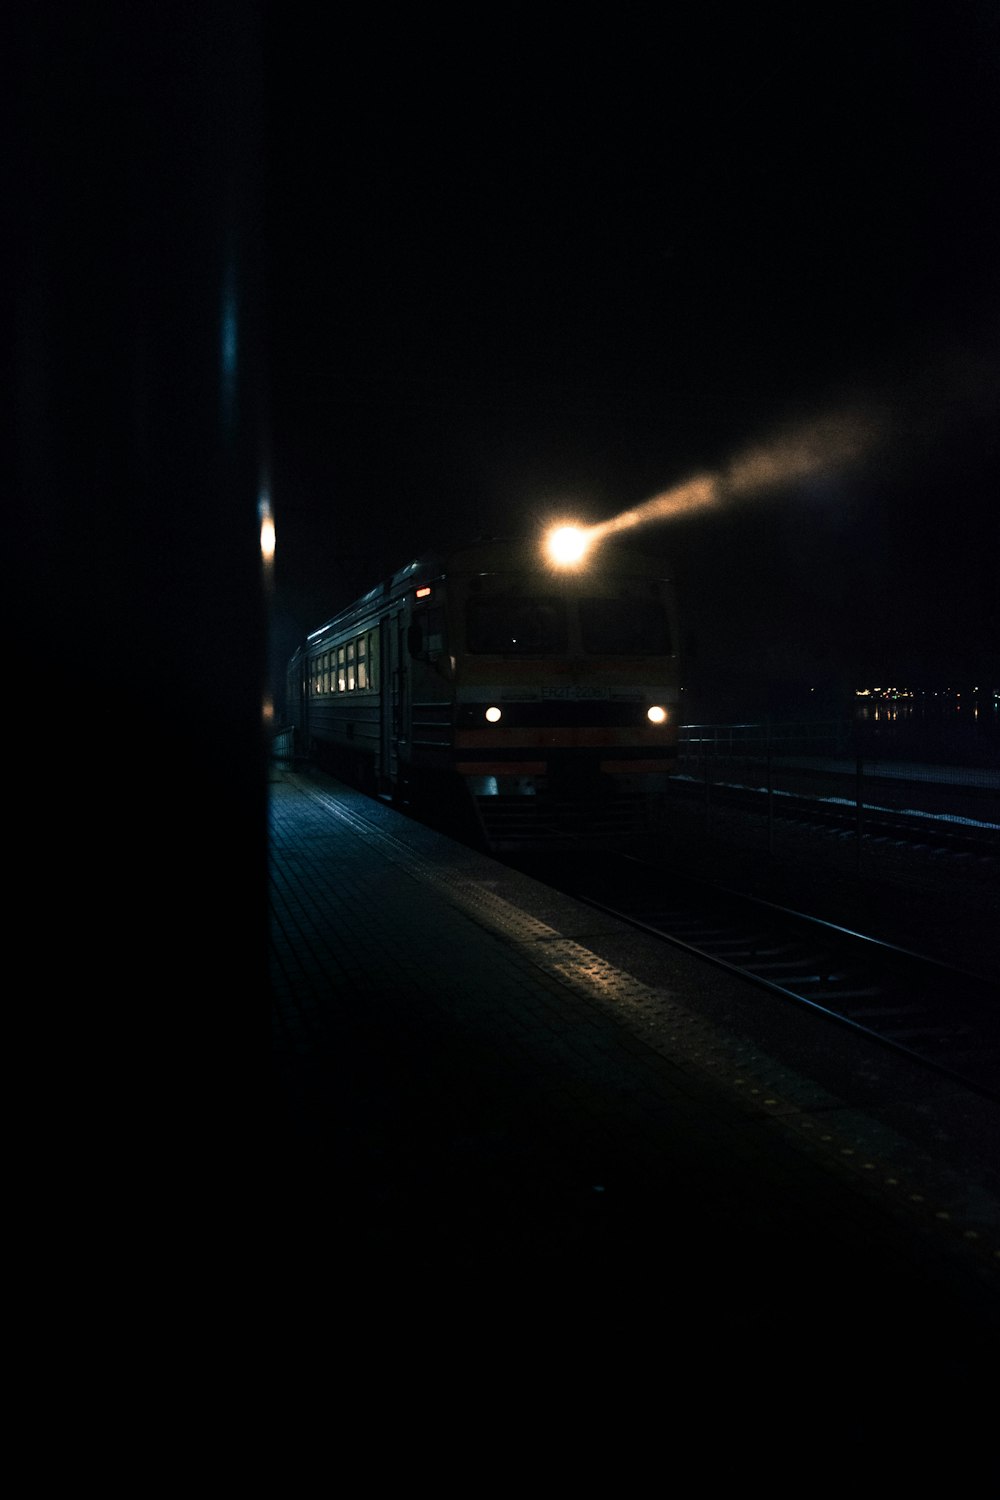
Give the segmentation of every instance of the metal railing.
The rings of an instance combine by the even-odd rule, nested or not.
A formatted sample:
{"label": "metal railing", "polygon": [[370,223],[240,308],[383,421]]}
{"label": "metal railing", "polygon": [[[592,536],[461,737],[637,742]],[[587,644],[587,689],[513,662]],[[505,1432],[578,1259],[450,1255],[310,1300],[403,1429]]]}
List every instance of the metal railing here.
{"label": "metal railing", "polygon": [[285,726],[276,730],[273,734],[271,742],[271,756],[273,760],[291,760],[294,753],[294,729],[290,726]]}
{"label": "metal railing", "polygon": [[742,808],[747,815],[742,833],[773,853],[780,823],[801,823],[811,810],[818,820],[853,831],[858,861],[867,833],[895,824],[917,838],[921,827],[953,843],[961,839],[995,849],[1000,841],[1000,770],[987,767],[938,765],[899,759],[876,753],[870,736],[860,736],[850,721],[688,724],[680,728],[675,790],[702,805],[705,831],[712,832],[722,811]]}
{"label": "metal railing", "polygon": [[737,755],[802,754],[844,756],[851,752],[853,741],[851,724],[839,721],[774,722],[744,722],[728,724],[692,724],[680,726],[678,733],[680,758],[701,757],[708,753],[716,757]]}

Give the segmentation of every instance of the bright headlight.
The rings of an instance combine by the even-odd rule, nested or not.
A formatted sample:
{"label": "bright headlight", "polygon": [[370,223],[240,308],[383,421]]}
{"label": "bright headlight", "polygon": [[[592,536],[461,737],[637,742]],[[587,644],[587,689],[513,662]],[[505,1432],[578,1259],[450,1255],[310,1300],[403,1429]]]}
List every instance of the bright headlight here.
{"label": "bright headlight", "polygon": [[490,723],[498,723],[502,716],[501,709],[496,706],[490,706],[485,711],[485,718]]}
{"label": "bright headlight", "polygon": [[557,564],[563,566],[571,566],[582,559],[587,548],[588,540],[586,532],[580,528],[572,525],[557,527],[547,535],[547,546],[550,557]]}
{"label": "bright headlight", "polygon": [[657,725],[664,724],[667,720],[667,711],[663,706],[653,705],[647,711],[647,717],[650,722]]}

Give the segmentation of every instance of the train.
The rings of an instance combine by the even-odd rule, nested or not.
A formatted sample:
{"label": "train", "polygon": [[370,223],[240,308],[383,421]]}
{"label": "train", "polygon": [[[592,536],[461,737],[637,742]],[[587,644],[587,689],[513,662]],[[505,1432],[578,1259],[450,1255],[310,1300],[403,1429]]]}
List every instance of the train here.
{"label": "train", "polygon": [[296,755],[393,804],[442,809],[488,851],[620,846],[641,842],[655,824],[677,755],[679,707],[676,597],[662,562],[609,541],[560,566],[537,539],[483,539],[412,560],[310,634],[288,663],[285,701]]}

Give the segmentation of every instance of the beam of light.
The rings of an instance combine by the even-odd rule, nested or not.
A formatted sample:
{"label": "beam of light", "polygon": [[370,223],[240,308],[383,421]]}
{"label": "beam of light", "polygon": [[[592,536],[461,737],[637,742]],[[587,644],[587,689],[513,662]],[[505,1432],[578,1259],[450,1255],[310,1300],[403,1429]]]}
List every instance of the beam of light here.
{"label": "beam of light", "polygon": [[715,476],[701,475],[680,484],[605,522],[594,525],[588,533],[588,546],[612,534],[628,530],[657,521],[676,518],[717,505],[719,498],[719,482]]}
{"label": "beam of light", "polygon": [[798,427],[737,457],[723,472],[721,481],[724,493],[734,497],[777,489],[822,473],[839,472],[869,456],[882,440],[884,423],[875,415],[849,411],[829,415]]}
{"label": "beam of light", "polygon": [[583,529],[565,527],[550,535],[549,546],[553,556],[556,537],[568,540],[571,532],[582,537],[582,547],[570,561],[578,561],[591,546],[611,535],[654,523],[678,519],[759,494],[775,491],[817,475],[840,472],[870,456],[886,435],[886,424],[876,411],[846,410],[802,424],[744,452],[714,473],[700,474],[678,484],[604,522]]}

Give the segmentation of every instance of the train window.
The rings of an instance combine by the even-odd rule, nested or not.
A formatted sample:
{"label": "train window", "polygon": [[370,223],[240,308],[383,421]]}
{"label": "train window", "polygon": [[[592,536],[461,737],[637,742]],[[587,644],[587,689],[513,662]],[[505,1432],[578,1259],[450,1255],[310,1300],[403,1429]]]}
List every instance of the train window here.
{"label": "train window", "polygon": [[330,689],[330,653],[325,653],[322,658],[322,688],[321,690],[324,695],[329,693]]}
{"label": "train window", "polygon": [[356,646],[354,641],[347,643],[346,650],[346,659],[347,691],[354,691],[356,683],[355,674],[355,663],[356,659],[355,654]]}
{"label": "train window", "polygon": [[442,654],[444,648],[444,615],[441,607],[427,608],[424,613],[425,649],[433,660]]}
{"label": "train window", "polygon": [[363,635],[357,642],[357,685],[360,690],[368,687],[367,672],[367,637]]}
{"label": "train window", "polygon": [[566,649],[567,638],[565,612],[560,600],[552,598],[494,598],[471,600],[467,606],[466,625],[466,645],[470,652],[480,654],[534,655]]}
{"label": "train window", "polygon": [[408,648],[411,656],[433,661],[440,657],[444,649],[444,618],[442,609],[437,606],[415,611],[407,634]]}
{"label": "train window", "polygon": [[665,609],[659,601],[632,597],[615,598],[580,598],[578,605],[583,649],[591,654],[642,655],[668,655],[671,649],[669,628]]}
{"label": "train window", "polygon": [[342,646],[337,649],[337,691],[342,692],[346,691],[345,657],[345,648]]}

